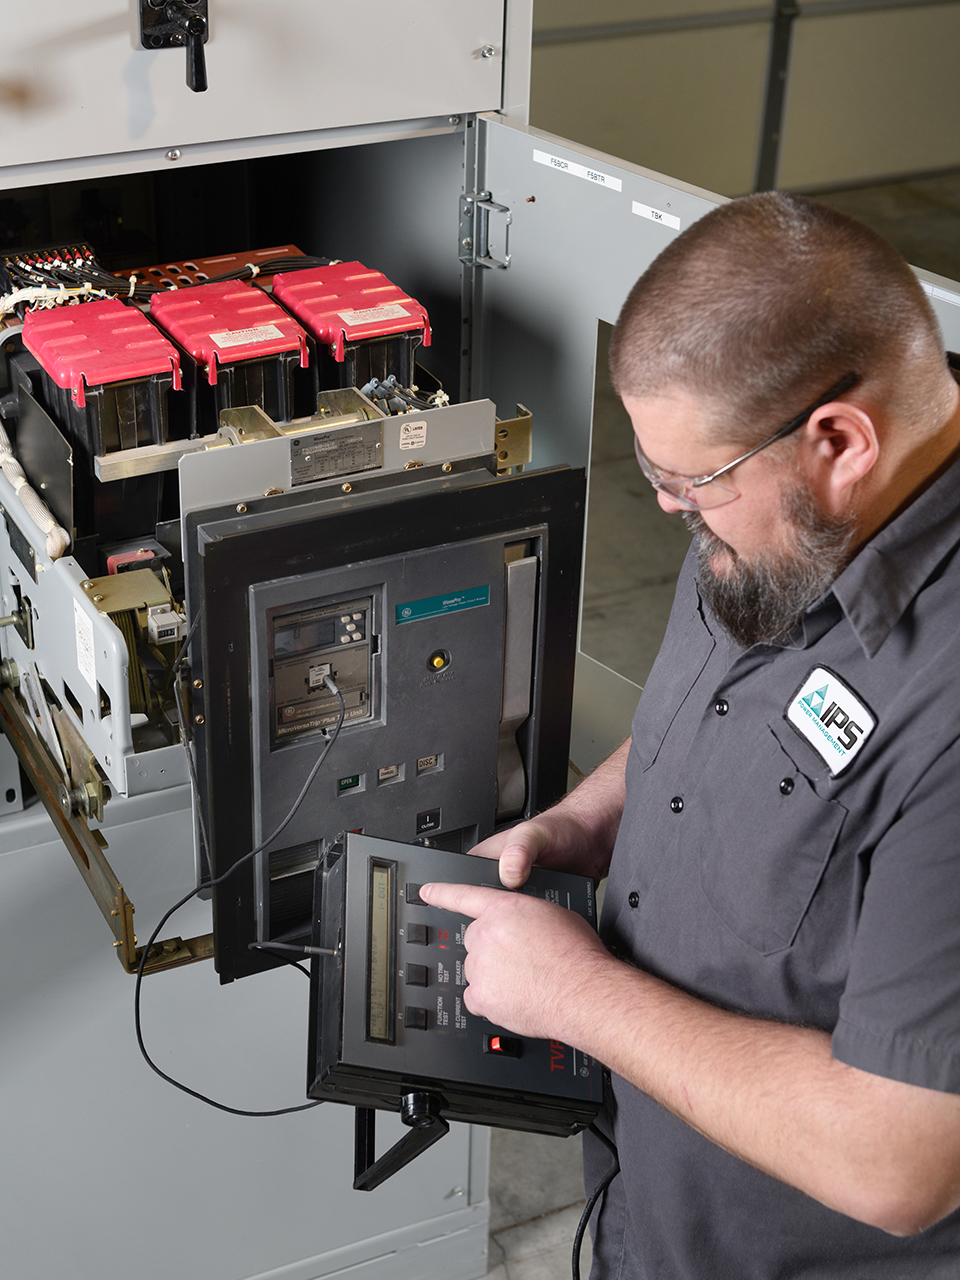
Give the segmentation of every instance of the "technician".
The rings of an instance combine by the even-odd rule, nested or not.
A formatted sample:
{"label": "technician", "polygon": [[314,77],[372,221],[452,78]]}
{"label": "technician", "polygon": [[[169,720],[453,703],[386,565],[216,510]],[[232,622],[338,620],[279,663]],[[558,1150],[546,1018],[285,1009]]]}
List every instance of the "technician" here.
{"label": "technician", "polygon": [[[423,898],[474,919],[467,933],[467,1008],[521,1035],[565,1040],[611,1067],[614,1094],[600,1123],[617,1145],[621,1168],[598,1213],[593,1276],[610,1280],[955,1280],[960,1273],[960,554],[960,407],[934,316],[913,273],[886,242],[859,224],[805,199],[769,193],[720,206],[680,235],[634,286],[610,347],[613,379],[633,422],[640,464],[666,512],[682,512],[696,536],[681,575],[666,637],[634,718],[632,738],[556,808],[487,842],[476,851],[499,860],[503,885],[520,886],[533,863],[609,878],[599,940],[575,914],[525,895],[465,886],[425,885]],[[611,1161],[608,1151],[585,1136],[586,1182],[592,1187]]]}

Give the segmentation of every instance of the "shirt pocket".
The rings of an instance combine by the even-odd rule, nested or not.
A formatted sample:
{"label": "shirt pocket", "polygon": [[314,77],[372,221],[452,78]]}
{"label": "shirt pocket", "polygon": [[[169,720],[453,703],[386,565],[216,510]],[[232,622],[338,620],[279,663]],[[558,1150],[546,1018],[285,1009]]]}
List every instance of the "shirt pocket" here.
{"label": "shirt pocket", "polygon": [[774,727],[769,725],[750,761],[734,760],[725,779],[712,776],[709,793],[700,798],[699,884],[710,906],[737,937],[763,955],[771,954],[792,946],[840,834],[847,811],[838,801],[821,798]]}

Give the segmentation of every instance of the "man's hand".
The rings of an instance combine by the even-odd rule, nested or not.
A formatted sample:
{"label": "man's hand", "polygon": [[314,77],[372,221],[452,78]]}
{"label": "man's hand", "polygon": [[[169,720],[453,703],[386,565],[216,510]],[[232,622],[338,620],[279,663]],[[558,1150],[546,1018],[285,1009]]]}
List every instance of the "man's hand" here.
{"label": "man's hand", "polygon": [[630,745],[629,739],[570,794],[552,808],[532,819],[487,839],[470,851],[474,855],[499,861],[501,883],[508,888],[517,888],[526,882],[531,868],[535,865],[601,879],[607,872],[622,812],[625,792],[624,773]]}
{"label": "man's hand", "polygon": [[469,851],[474,855],[498,861],[500,881],[507,889],[517,889],[526,882],[534,864],[566,868],[565,849],[574,843],[579,848],[579,832],[570,819],[565,820],[551,810],[539,817],[488,838]]}
{"label": "man's hand", "polygon": [[577,1027],[590,1018],[590,1009],[580,1007],[584,976],[605,964],[616,964],[589,925],[576,913],[545,900],[484,887],[435,883],[421,886],[420,896],[430,905],[473,919],[463,938],[468,952],[463,971],[469,984],[464,994],[467,1010],[521,1036],[572,1041]]}

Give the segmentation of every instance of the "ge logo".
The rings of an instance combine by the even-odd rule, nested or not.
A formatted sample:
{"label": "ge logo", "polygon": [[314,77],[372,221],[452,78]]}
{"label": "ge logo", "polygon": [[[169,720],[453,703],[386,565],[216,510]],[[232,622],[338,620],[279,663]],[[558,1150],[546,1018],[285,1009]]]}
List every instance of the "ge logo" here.
{"label": "ge logo", "polygon": [[589,1074],[589,1069],[585,1066],[580,1067],[580,1075],[583,1077],[587,1077]]}
{"label": "ge logo", "polygon": [[407,607],[402,610],[402,616],[406,618],[412,616],[412,608]]}

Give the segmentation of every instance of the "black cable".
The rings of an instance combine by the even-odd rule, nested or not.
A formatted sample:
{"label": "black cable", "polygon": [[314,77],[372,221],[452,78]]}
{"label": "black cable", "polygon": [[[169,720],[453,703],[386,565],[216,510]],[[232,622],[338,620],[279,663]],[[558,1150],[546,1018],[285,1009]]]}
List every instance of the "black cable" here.
{"label": "black cable", "polygon": [[137,969],[134,997],[135,1029],[138,1046],[145,1061],[152,1070],[170,1085],[215,1108],[235,1115],[255,1117],[271,1117],[312,1109],[321,1104],[322,1100],[269,1111],[251,1111],[232,1107],[209,1098],[175,1079],[160,1068],[152,1059],[146,1049],[142,1034],[140,1007],[140,996],[142,980],[147,957],[163,927],[173,914],[204,889],[213,888],[222,883],[240,867],[265,850],[282,832],[295,816],[327,755],[339,736],[345,716],[345,706],[343,697],[332,678],[328,676],[323,681],[337,697],[339,705],[338,720],[312,768],[290,810],[271,835],[233,864],[222,874],[195,887],[171,907],[161,918],[142,951]]}
{"label": "black cable", "polygon": [[587,1129],[612,1153],[613,1165],[596,1186],[588,1199],[578,1224],[572,1251],[572,1280],[580,1280],[580,1256],[583,1238],[593,1211],[598,1201],[620,1171],[619,1159],[616,1145],[592,1122]]}

